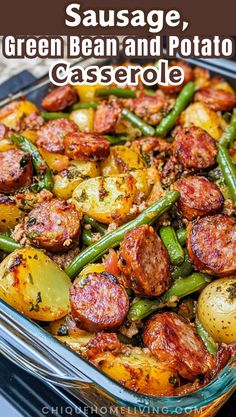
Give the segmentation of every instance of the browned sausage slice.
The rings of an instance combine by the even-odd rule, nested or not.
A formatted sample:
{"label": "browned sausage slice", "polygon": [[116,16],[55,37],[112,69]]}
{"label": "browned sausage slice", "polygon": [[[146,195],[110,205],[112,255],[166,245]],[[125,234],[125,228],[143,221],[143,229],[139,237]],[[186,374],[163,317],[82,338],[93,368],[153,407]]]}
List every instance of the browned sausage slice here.
{"label": "browned sausage slice", "polygon": [[103,101],[99,106],[95,114],[94,123],[94,130],[98,133],[102,133],[102,134],[115,132],[114,131],[115,127],[119,119],[121,114],[121,110],[119,105],[116,99],[112,99],[107,102],[108,101]]}
{"label": "browned sausage slice", "polygon": [[117,328],[123,323],[129,308],[129,300],[124,287],[119,283],[115,277],[107,273],[92,273],[82,278],[80,276],[75,280],[70,290],[70,299],[72,314],[74,318],[78,321],[78,326],[86,330],[91,331],[111,330]]}
{"label": "browned sausage slice", "polygon": [[206,178],[202,176],[192,176],[187,178],[183,178],[177,181],[172,187],[180,192],[180,197],[178,201],[178,205],[180,210],[185,218],[192,220],[197,217],[212,214],[216,214],[222,210],[224,198],[218,186],[213,183]]}
{"label": "browned sausage slice", "polygon": [[54,112],[59,111],[60,111],[73,104],[78,100],[77,95],[75,90],[72,86],[68,85],[64,86],[62,86],[55,89],[51,91],[48,95],[44,97],[41,103],[42,107],[48,111]]}
{"label": "browned sausage slice", "polygon": [[158,296],[168,289],[170,281],[170,263],[168,253],[161,240],[153,228],[147,225],[142,225],[142,226],[135,228],[126,234],[124,239],[120,246],[118,257],[118,266],[121,271],[124,282],[126,287],[133,289],[135,293],[147,296]]}
{"label": "browned sausage slice", "polygon": [[24,129],[37,130],[41,128],[43,126],[44,122],[43,118],[40,115],[38,111],[32,111],[24,120],[24,125],[23,127]]}
{"label": "browned sausage slice", "polygon": [[55,252],[65,251],[71,248],[78,238],[80,231],[80,222],[81,216],[77,211],[73,205],[68,203],[64,200],[58,199],[54,199],[43,203],[34,208],[24,220],[24,225],[26,236],[28,237],[32,244],[40,248]]}
{"label": "browned sausage slice", "polygon": [[195,94],[195,101],[203,101],[209,107],[213,110],[216,111],[228,111],[232,109],[236,104],[236,95],[230,92],[229,92],[219,89],[208,87],[202,89]]}
{"label": "browned sausage slice", "polygon": [[199,375],[203,375],[213,368],[215,362],[213,356],[208,353],[202,341],[189,321],[175,313],[168,313],[156,314],[148,323],[144,332],[143,338],[146,345],[157,359],[163,361],[169,361],[174,363],[180,375],[189,380],[193,380]]}
{"label": "browned sausage slice", "polygon": [[79,132],[78,133],[74,132],[76,133],[71,133],[66,136],[64,140],[65,146],[65,153],[71,158],[75,159],[88,161],[89,160],[94,161],[101,160],[105,158],[109,155],[110,151],[110,144],[108,140],[107,140],[101,135],[96,134]]}
{"label": "browned sausage slice", "polygon": [[16,149],[11,149],[11,150],[0,152],[0,192],[6,193],[10,193],[14,192],[19,189],[30,184],[32,180],[33,174],[33,168],[30,155],[20,150]]}
{"label": "browned sausage slice", "polygon": [[221,276],[228,276],[236,273],[236,222],[234,218],[219,214],[219,215],[204,217],[193,224],[188,226],[188,233],[187,246],[189,255],[194,264],[195,268],[212,275]]}
{"label": "browned sausage slice", "polygon": [[77,125],[72,121],[65,119],[59,119],[55,120],[51,120],[41,128],[38,132],[37,146],[41,147],[46,150],[50,152],[63,153],[65,148],[64,145],[64,137],[69,133],[77,131],[78,129]]}
{"label": "browned sausage slice", "polygon": [[209,168],[215,164],[217,151],[215,142],[213,138],[200,128],[193,126],[186,128],[178,127],[176,130],[174,144],[174,151],[179,163],[186,169],[197,171]]}
{"label": "browned sausage slice", "polygon": [[114,355],[118,354],[121,350],[122,346],[118,338],[116,333],[110,333],[102,332],[97,334],[95,338],[91,339],[87,345],[86,344],[86,349],[88,349],[88,351],[86,355],[87,359],[91,360],[95,360],[97,356],[98,356],[105,352],[110,352]]}

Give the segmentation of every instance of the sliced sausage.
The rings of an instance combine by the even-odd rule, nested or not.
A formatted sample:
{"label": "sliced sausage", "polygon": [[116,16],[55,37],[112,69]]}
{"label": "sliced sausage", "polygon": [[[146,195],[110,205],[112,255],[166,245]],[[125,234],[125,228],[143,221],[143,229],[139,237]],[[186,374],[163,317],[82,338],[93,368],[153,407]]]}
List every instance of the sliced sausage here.
{"label": "sliced sausage", "polygon": [[168,289],[170,281],[170,263],[168,253],[161,240],[153,228],[147,225],[142,225],[142,226],[135,228],[126,234],[124,239],[120,246],[120,249],[118,255],[118,266],[121,272],[126,287],[131,288],[135,293],[146,296],[159,296]]}
{"label": "sliced sausage", "polygon": [[66,136],[64,140],[65,146],[65,153],[71,158],[80,160],[91,161],[95,161],[104,159],[109,156],[110,150],[110,144],[108,140],[107,140],[101,135],[94,133],[74,132],[76,133],[71,133]]}
{"label": "sliced sausage", "polygon": [[206,374],[209,370],[213,368],[215,362],[213,356],[208,353],[201,339],[196,333],[195,328],[191,325],[189,321],[175,313],[167,312],[165,313],[155,315],[148,323],[145,329],[143,337],[144,343],[158,360],[165,361],[169,361],[173,363],[181,376],[189,380],[193,380],[198,376]]}
{"label": "sliced sausage", "polygon": [[54,112],[59,111],[60,111],[73,104],[78,100],[77,94],[75,90],[72,86],[68,85],[66,85],[57,88],[51,91],[48,95],[44,97],[41,103],[42,107],[48,111]]}
{"label": "sliced sausage", "polygon": [[214,111],[228,111],[232,109],[236,104],[236,95],[230,92],[219,89],[208,87],[202,89],[195,94],[195,101],[201,101],[203,102]]}
{"label": "sliced sausage", "polygon": [[32,180],[33,174],[33,168],[30,155],[18,149],[11,149],[11,150],[0,152],[0,192],[7,193],[11,193],[25,186],[30,185]]}
{"label": "sliced sausage", "polygon": [[194,264],[194,267],[199,270],[210,274],[222,277],[232,275],[236,273],[236,222],[234,218],[219,214],[213,216],[203,217],[195,223],[188,226],[188,234],[187,245],[188,253]]}
{"label": "sliced sausage", "polygon": [[95,114],[94,123],[94,130],[95,132],[104,134],[106,133],[110,133],[114,132],[115,127],[121,115],[121,109],[116,99],[112,99],[108,101],[102,101],[97,110]]}
{"label": "sliced sausage", "polygon": [[115,277],[107,273],[92,273],[82,278],[80,276],[75,280],[70,290],[70,299],[72,315],[78,323],[79,327],[89,331],[111,330],[117,328],[123,323],[129,308],[129,299],[124,287],[120,284]]}
{"label": "sliced sausage", "polygon": [[224,198],[218,186],[204,177],[200,176],[192,176],[187,178],[183,178],[177,181],[172,187],[180,192],[180,197],[178,201],[178,206],[184,217],[189,220],[193,220],[195,217],[218,213],[222,210]]}
{"label": "sliced sausage", "polygon": [[64,138],[67,134],[72,133],[78,130],[77,125],[72,121],[65,119],[57,119],[50,121],[41,128],[38,132],[37,146],[41,147],[46,150],[50,152],[63,153],[65,148],[64,145]]}
{"label": "sliced sausage", "polygon": [[43,203],[34,208],[24,220],[25,232],[27,237],[34,246],[53,252],[60,252],[69,250],[78,239],[80,231],[80,224],[81,216],[77,211],[73,205],[68,203],[64,200],[58,199],[54,199]]}
{"label": "sliced sausage", "polygon": [[177,66],[183,69],[184,73],[184,80],[182,84],[178,85],[169,85],[163,86],[165,85],[159,85],[159,87],[164,93],[172,95],[172,94],[176,94],[181,90],[184,85],[193,79],[193,71],[192,69],[186,62],[182,61],[171,61],[169,67]]}
{"label": "sliced sausage", "polygon": [[95,338],[91,339],[87,345],[86,344],[86,348],[88,351],[86,355],[87,359],[92,360],[96,359],[96,357],[106,352],[110,352],[114,355],[118,354],[121,351],[122,345],[119,340],[116,334],[117,333],[108,333],[102,332],[97,334]]}
{"label": "sliced sausage", "polygon": [[43,126],[44,122],[43,118],[40,115],[38,111],[32,111],[24,120],[24,128],[27,129],[37,130],[41,128]]}
{"label": "sliced sausage", "polygon": [[187,128],[179,127],[176,130],[175,134],[174,147],[174,151],[179,163],[186,169],[197,171],[209,168],[215,164],[216,160],[217,148],[214,139],[203,130],[200,128],[193,126]]}

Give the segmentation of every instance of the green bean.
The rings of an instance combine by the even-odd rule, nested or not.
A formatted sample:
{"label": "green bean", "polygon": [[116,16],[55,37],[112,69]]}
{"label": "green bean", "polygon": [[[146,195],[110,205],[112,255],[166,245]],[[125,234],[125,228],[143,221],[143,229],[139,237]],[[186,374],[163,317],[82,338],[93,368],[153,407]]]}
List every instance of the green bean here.
{"label": "green bean", "polygon": [[228,151],[225,145],[218,145],[218,150],[217,161],[221,169],[224,180],[230,191],[231,197],[234,203],[236,203],[236,168],[231,159]]}
{"label": "green bean", "polygon": [[1,250],[5,252],[10,253],[18,249],[20,249],[23,247],[15,241],[15,240],[8,236],[0,234],[0,250]]}
{"label": "green bean", "polygon": [[69,113],[59,112],[41,112],[41,115],[44,120],[52,120],[64,118],[68,119],[70,115]]}
{"label": "green bean", "polygon": [[137,96],[137,92],[134,90],[129,89],[125,88],[118,88],[114,87],[116,88],[100,88],[96,89],[95,94],[95,96],[100,97],[107,97],[112,95],[121,98],[136,98]]}
{"label": "green bean", "polygon": [[117,145],[124,144],[128,139],[128,137],[123,135],[109,136],[111,135],[105,135],[105,138],[109,141],[111,145]]}
{"label": "green bean", "polygon": [[122,111],[122,116],[128,120],[135,126],[141,130],[144,135],[149,136],[154,136],[155,134],[155,129],[151,126],[147,124],[141,119],[129,110],[125,108]]}
{"label": "green bean", "polygon": [[233,142],[236,138],[236,108],[235,108],[232,115],[230,122],[230,123],[226,128],[221,137],[219,143],[227,146],[231,146]]}
{"label": "green bean", "polygon": [[30,154],[32,159],[32,163],[37,176],[39,176],[40,180],[40,182],[42,185],[41,187],[46,189],[50,191],[53,189],[53,182],[52,173],[44,159],[43,159],[36,146],[29,140],[23,136],[18,134],[14,134],[11,136],[11,140],[16,144],[16,146],[25,152]]}
{"label": "green bean", "polygon": [[110,249],[110,248],[118,246],[123,239],[126,233],[134,228],[139,226],[143,224],[152,224],[159,216],[165,212],[176,202],[179,197],[179,192],[175,191],[169,191],[162,197],[157,201],[151,205],[146,209],[135,219],[123,225],[114,231],[111,232],[104,235],[100,240],[84,250],[75,257],[66,269],[66,272],[69,277],[74,278],[86,264],[93,262],[98,259]]}
{"label": "green bean", "polygon": [[187,236],[187,232],[186,228],[182,227],[184,228],[180,228],[176,230],[176,235],[179,242],[181,246],[184,246],[186,244]]}
{"label": "green bean", "polygon": [[231,119],[231,115],[232,116],[230,112],[226,111],[228,112],[224,112],[222,115],[222,118],[228,123],[229,123]]}
{"label": "green bean", "polygon": [[179,242],[178,241],[174,228],[170,226],[163,226],[159,228],[159,233],[164,244],[169,254],[171,262],[174,265],[181,265],[184,261],[184,252]]}
{"label": "green bean", "polygon": [[196,90],[195,84],[192,82],[188,82],[182,89],[179,95],[176,100],[175,106],[174,107],[171,111],[166,117],[162,119],[158,126],[156,128],[156,135],[160,136],[165,137],[170,130],[174,127],[176,120],[181,113],[187,106],[190,102]]}
{"label": "green bean", "polygon": [[160,298],[154,300],[142,299],[136,298],[131,305],[129,310],[128,317],[131,321],[138,321],[143,319],[148,316],[152,313],[166,306],[168,306],[168,302],[173,300],[173,302],[176,297],[177,300],[204,288],[211,280],[206,274],[200,273],[194,273],[185,278],[181,278],[175,281],[168,291]]}
{"label": "green bean", "polygon": [[147,317],[154,312],[164,307],[164,305],[161,301],[161,299],[153,300],[145,299],[135,298],[129,309],[128,316],[127,316],[130,321],[139,321]]}
{"label": "green bean", "polygon": [[216,355],[217,351],[217,346],[213,339],[212,338],[205,329],[200,322],[196,316],[195,324],[198,335],[200,336],[207,349],[212,355]]}
{"label": "green bean", "polygon": [[80,103],[75,103],[75,104],[71,106],[70,110],[72,111],[80,109],[86,109],[93,108],[95,111],[98,107],[98,104],[95,102],[78,102]]}
{"label": "green bean", "polygon": [[173,297],[181,298],[188,295],[192,294],[192,293],[202,289],[210,282],[211,282],[211,278],[206,274],[198,272],[195,272],[190,275],[184,278],[180,278],[176,280],[170,288],[164,295],[162,298],[163,301],[167,301],[171,299]]}
{"label": "green bean", "polygon": [[175,280],[179,278],[187,277],[192,271],[192,265],[188,257],[188,255],[186,252],[185,255],[184,262],[179,266],[175,267],[175,268],[171,275],[172,279]]}
{"label": "green bean", "polygon": [[84,217],[84,221],[92,226],[95,231],[102,234],[103,235],[107,229],[106,230],[106,226],[101,224],[102,223],[97,222],[96,220],[85,214]]}
{"label": "green bean", "polygon": [[94,243],[93,239],[93,235],[91,231],[86,229],[84,229],[82,233],[81,238],[82,242],[86,245],[89,246]]}

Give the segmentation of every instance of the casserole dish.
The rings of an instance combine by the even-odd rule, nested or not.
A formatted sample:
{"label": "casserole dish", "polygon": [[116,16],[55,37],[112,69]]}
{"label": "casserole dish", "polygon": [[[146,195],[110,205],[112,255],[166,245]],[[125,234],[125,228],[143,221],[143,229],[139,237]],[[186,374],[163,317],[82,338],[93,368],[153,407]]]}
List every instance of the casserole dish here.
{"label": "casserole dish", "polygon": [[[1,301],[1,317],[2,321],[1,332],[1,347],[2,353],[18,364],[46,381],[62,386],[81,399],[89,406],[97,408],[97,412],[103,415],[109,415],[113,413],[131,415],[136,413],[162,415],[192,415],[196,414],[213,416],[218,409],[231,393],[235,386],[236,376],[236,369],[231,361],[219,374],[216,379],[203,388],[191,394],[175,397],[151,397],[147,395],[140,395],[124,388],[103,374],[90,364],[61,344],[42,329],[22,316],[7,305]],[[47,78],[43,78],[30,88],[17,94],[13,99],[23,94],[30,100],[39,103],[48,88]],[[227,69],[212,71],[229,77],[232,72],[229,64]],[[211,64],[205,61],[202,65],[212,70]],[[85,66],[89,63],[81,60],[80,64]],[[104,63],[100,59],[99,62],[92,62],[100,65]],[[235,85],[235,80],[231,77],[230,82]],[[189,62],[197,63],[193,59]],[[0,104],[7,104],[6,100]]]}

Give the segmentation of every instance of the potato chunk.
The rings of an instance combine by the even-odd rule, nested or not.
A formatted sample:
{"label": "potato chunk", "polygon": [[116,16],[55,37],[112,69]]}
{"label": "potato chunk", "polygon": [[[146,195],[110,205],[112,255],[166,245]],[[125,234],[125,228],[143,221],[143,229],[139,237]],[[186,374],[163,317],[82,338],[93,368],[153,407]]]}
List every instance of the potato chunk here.
{"label": "potato chunk", "polygon": [[133,176],[128,174],[113,176],[92,178],[82,182],[73,192],[72,200],[78,210],[86,214],[103,223],[108,224],[114,221],[119,222],[119,223],[125,220],[132,206],[136,192],[135,180]]}
{"label": "potato chunk", "polygon": [[109,356],[103,357],[99,367],[112,378],[124,385],[125,387],[136,391],[143,394],[156,395],[171,395],[174,391],[174,387],[178,382],[177,372],[169,365],[165,363],[157,361],[157,360],[147,354],[142,353],[136,354],[134,349],[134,353],[129,355],[121,354],[117,356],[110,354]]}
{"label": "potato chunk", "polygon": [[20,100],[22,101],[14,101],[9,104],[1,109],[0,112],[0,122],[4,124],[6,126],[11,129],[18,130],[21,120],[23,119],[31,113],[38,110],[36,106],[32,102],[24,100]]}
{"label": "potato chunk", "polygon": [[12,198],[4,195],[0,195],[0,231],[5,231],[14,227],[19,222],[21,218],[23,213],[22,212],[18,207],[15,200]]}
{"label": "potato chunk", "polygon": [[141,169],[147,167],[144,161],[139,153],[132,150],[126,146],[121,145],[115,146],[110,148],[110,154],[102,163],[102,175],[106,176],[119,174],[133,170]]}
{"label": "potato chunk", "polygon": [[71,282],[68,276],[48,257],[40,250],[32,248],[26,248],[15,251],[6,257],[0,266],[0,297],[14,308],[22,313],[29,318],[41,321],[51,321],[56,320],[66,315],[69,311],[69,290]]}
{"label": "potato chunk", "polygon": [[216,140],[219,139],[226,125],[225,121],[217,113],[210,109],[209,109],[207,105],[201,102],[196,102],[187,107],[187,109],[180,115],[180,123],[184,125],[184,127],[188,127],[192,125],[192,124],[204,130],[212,137]]}

